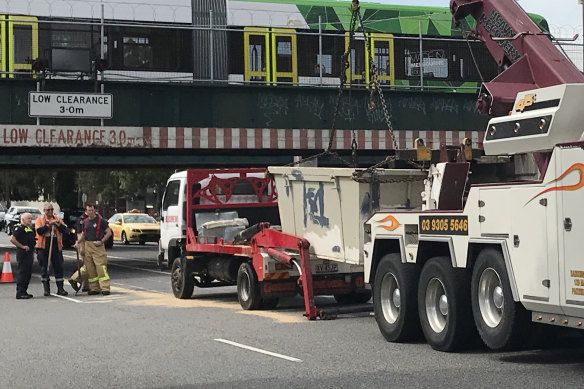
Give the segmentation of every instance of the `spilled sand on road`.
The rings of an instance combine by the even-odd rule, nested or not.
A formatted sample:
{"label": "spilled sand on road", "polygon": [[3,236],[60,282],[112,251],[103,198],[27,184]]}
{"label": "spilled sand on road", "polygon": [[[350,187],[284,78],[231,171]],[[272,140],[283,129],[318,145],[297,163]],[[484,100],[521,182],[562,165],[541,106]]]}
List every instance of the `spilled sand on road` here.
{"label": "spilled sand on road", "polygon": [[238,302],[224,301],[213,299],[209,296],[187,299],[176,299],[173,295],[144,291],[140,291],[118,287],[112,287],[112,295],[116,295],[121,294],[126,295],[127,299],[116,301],[120,303],[133,306],[155,306],[173,308],[211,308],[228,309],[240,314],[256,316],[267,318],[280,323],[300,323],[306,322],[301,313],[297,313],[270,311],[246,311],[242,309]]}

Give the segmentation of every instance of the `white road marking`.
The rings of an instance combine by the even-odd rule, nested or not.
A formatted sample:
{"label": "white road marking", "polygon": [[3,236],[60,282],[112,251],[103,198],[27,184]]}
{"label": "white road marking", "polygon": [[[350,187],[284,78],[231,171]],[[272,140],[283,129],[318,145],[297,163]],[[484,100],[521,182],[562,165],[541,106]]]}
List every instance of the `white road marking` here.
{"label": "white road marking", "polygon": [[51,293],[51,297],[52,296],[60,298],[71,301],[77,303],[84,303],[84,301],[79,300],[72,298],[64,296],[56,295],[58,294]]}
{"label": "white road marking", "polygon": [[283,359],[294,362],[301,363],[302,360],[292,357],[272,352],[245,345],[231,341],[218,338],[220,339],[213,339],[216,341],[227,344],[237,347],[260,353],[271,356]]}
{"label": "white road marking", "polygon": [[112,285],[124,287],[131,289],[147,291],[149,292],[161,294],[167,294],[167,293],[155,290],[145,288],[128,284],[125,284],[117,282],[116,283],[112,283]]}
{"label": "white road marking", "polygon": [[134,269],[157,274],[164,274],[171,275],[171,273],[169,272],[164,272],[159,270],[145,269],[137,267],[125,265],[123,265],[116,263],[110,263],[112,262],[108,263],[108,266],[120,267],[123,268]]}

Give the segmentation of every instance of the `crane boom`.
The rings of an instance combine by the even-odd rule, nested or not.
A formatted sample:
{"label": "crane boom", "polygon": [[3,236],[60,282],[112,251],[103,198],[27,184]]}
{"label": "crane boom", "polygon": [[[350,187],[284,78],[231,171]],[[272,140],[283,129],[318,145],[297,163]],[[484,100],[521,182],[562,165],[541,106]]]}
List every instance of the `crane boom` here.
{"label": "crane boom", "polygon": [[491,81],[484,84],[477,102],[477,107],[481,113],[497,116],[506,115],[512,110],[517,94],[524,91],[563,84],[584,83],[584,76],[554,45],[546,32],[542,32],[515,0],[451,0],[450,8],[456,22],[470,14],[477,22],[476,34],[485,44],[498,64],[504,71]]}

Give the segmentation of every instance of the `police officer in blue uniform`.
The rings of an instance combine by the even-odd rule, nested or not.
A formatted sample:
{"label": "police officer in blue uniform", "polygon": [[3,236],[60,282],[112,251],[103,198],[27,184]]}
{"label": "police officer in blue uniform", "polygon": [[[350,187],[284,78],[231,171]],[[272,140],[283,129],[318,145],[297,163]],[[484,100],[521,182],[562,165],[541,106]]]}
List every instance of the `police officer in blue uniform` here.
{"label": "police officer in blue uniform", "polygon": [[21,222],[15,226],[10,242],[17,247],[17,259],[18,271],[16,287],[16,299],[28,299],[33,298],[33,295],[27,293],[28,286],[31,278],[34,252],[36,241],[36,234],[32,222],[32,215],[29,213],[24,213],[21,217]]}

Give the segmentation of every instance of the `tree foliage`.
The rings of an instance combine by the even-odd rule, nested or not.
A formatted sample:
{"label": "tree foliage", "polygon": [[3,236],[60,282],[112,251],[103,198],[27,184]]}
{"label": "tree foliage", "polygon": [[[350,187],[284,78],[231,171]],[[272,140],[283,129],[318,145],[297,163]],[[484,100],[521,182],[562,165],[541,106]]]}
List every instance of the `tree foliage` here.
{"label": "tree foliage", "polygon": [[148,191],[152,194],[152,188],[156,188],[157,194],[161,191],[170,175],[175,171],[171,169],[150,169],[116,170],[101,169],[77,171],[57,171],[47,170],[0,170],[0,201],[8,203],[15,200],[38,200],[40,195],[43,195],[45,200],[56,201],[63,207],[76,207],[81,199],[81,194],[85,193],[91,201],[99,199],[100,205],[115,208],[118,203],[123,200],[144,200]]}
{"label": "tree foliage", "polygon": [[53,178],[53,173],[49,171],[27,170],[0,170],[0,200],[8,203],[13,200],[36,200],[42,194],[48,199],[55,198],[50,196],[54,191]]}
{"label": "tree foliage", "polygon": [[100,202],[105,206],[115,205],[121,199],[129,200],[131,201],[144,199],[149,186],[164,187],[167,179],[174,171],[170,169],[137,169],[135,170],[99,170],[78,172],[77,177],[77,186],[81,193],[85,193],[89,196],[100,196]]}

